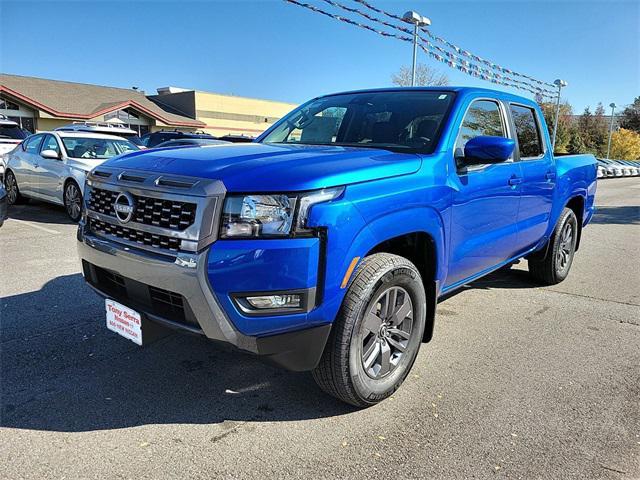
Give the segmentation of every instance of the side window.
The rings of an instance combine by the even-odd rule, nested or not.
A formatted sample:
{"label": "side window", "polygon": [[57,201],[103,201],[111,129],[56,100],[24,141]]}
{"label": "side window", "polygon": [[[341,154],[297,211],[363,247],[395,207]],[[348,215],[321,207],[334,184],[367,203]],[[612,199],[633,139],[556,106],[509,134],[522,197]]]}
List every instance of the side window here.
{"label": "side window", "polygon": [[58,143],[54,136],[50,135],[47,135],[44,140],[44,141],[40,150],[41,152],[45,150],[52,150],[59,154],[60,154],[60,148]]}
{"label": "side window", "polygon": [[519,153],[521,159],[529,157],[538,157],[543,153],[542,142],[539,126],[535,112],[532,108],[516,105],[510,105],[511,113],[515,126],[518,141]]}
{"label": "side window", "polygon": [[37,154],[39,153],[39,147],[42,139],[42,135],[35,135],[25,140],[24,146],[24,151],[28,153]]}
{"label": "side window", "polygon": [[459,135],[455,146],[457,155],[458,149],[464,149],[465,144],[471,139],[480,136],[499,136],[506,137],[505,125],[499,105],[496,102],[488,100],[476,100],[469,108],[462,123]]}

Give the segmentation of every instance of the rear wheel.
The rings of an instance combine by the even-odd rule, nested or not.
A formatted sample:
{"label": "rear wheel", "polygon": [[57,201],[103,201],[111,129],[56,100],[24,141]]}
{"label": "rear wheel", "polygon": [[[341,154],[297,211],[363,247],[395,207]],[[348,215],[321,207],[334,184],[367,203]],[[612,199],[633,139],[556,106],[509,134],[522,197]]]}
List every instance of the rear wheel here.
{"label": "rear wheel", "polygon": [[575,214],[570,208],[565,208],[562,213],[557,223],[553,234],[549,242],[546,257],[541,260],[529,259],[528,264],[530,275],[539,282],[546,285],[553,285],[561,282],[567,277],[573,261],[578,234],[578,222]]}
{"label": "rear wheel", "polygon": [[23,203],[26,203],[27,199],[21,195],[19,189],[17,181],[13,172],[9,170],[6,172],[5,179],[5,187],[7,192],[7,196],[8,204],[11,205]]}
{"label": "rear wheel", "polygon": [[75,181],[71,180],[66,183],[64,191],[64,205],[68,215],[72,221],[77,222],[80,220],[82,209],[82,195],[79,187]]}
{"label": "rear wheel", "polygon": [[360,407],[373,405],[388,397],[399,388],[413,365],[421,343],[425,325],[426,304],[424,287],[417,268],[405,258],[390,254],[381,253],[369,256],[362,261],[347,292],[341,309],[333,325],[331,333],[318,367],[312,372],[315,380],[324,391],[350,404]]}

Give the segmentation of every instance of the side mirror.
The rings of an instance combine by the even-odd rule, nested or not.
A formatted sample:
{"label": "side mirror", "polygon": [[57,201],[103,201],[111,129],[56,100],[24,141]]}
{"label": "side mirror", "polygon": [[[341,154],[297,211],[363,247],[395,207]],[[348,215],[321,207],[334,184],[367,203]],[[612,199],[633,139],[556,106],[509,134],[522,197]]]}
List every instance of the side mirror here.
{"label": "side mirror", "polygon": [[53,150],[47,149],[49,150],[43,150],[40,155],[44,158],[57,160],[60,159],[60,154],[57,152]]}
{"label": "side mirror", "polygon": [[511,157],[515,147],[515,141],[504,137],[490,136],[479,136],[471,139],[467,142],[464,148],[464,155],[460,160],[464,166],[483,164],[493,164],[505,162]]}

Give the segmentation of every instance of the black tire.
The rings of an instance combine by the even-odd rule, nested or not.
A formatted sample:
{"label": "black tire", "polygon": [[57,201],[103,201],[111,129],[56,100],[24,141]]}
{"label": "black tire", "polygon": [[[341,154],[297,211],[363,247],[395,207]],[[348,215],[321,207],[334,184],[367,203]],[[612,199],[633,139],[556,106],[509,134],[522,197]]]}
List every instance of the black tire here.
{"label": "black tire", "polygon": [[[398,389],[411,369],[420,348],[425,327],[426,309],[426,296],[421,277],[416,267],[405,258],[387,253],[378,253],[365,258],[356,270],[338,315],[334,322],[331,333],[319,364],[312,372],[313,378],[323,391],[347,403],[361,408],[373,405],[388,397]],[[370,318],[381,321],[378,334],[372,333],[375,329]],[[388,305],[393,305],[391,316],[381,310],[388,311]],[[410,313],[405,313],[409,307]],[[377,362],[380,358],[379,369]]]}
{"label": "black tire", "polygon": [[29,199],[20,194],[20,192],[16,178],[12,171],[8,170],[5,175],[5,187],[7,194],[7,200],[9,205],[23,204],[28,202]]}
{"label": "black tire", "polygon": [[534,259],[528,259],[528,267],[531,277],[538,282],[545,285],[552,285],[560,283],[567,277],[573,261],[579,230],[578,222],[575,214],[569,207],[564,209],[557,223],[548,245],[546,257],[540,260]]}
{"label": "black tire", "polygon": [[68,180],[65,184],[63,195],[63,200],[66,212],[69,217],[73,222],[77,222],[80,220],[82,213],[83,200],[80,188],[74,180]]}

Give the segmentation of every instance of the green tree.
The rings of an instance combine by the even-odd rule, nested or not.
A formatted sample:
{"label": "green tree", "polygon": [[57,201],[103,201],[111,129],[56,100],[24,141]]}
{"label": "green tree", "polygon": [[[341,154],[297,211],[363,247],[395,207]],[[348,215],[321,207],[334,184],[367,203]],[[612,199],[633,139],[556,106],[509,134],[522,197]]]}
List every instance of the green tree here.
{"label": "green tree", "polygon": [[[556,139],[555,150],[556,153],[569,153],[569,144],[572,137],[572,119],[573,111],[571,105],[566,101],[560,103],[560,109]],[[544,116],[550,136],[553,134],[553,129],[555,122],[556,104],[551,102],[543,102],[537,99]]]}
{"label": "green tree", "polygon": [[609,128],[605,114],[604,106],[599,102],[594,113],[591,136],[593,144],[593,148],[598,155],[602,156],[606,155],[607,144],[608,142],[608,130]]}
{"label": "green tree", "polygon": [[570,133],[570,138],[567,149],[568,153],[575,154],[587,153],[587,148],[578,128],[573,128]]}
{"label": "green tree", "polygon": [[620,127],[629,130],[640,133],[640,95],[634,99],[634,102],[626,107],[622,112],[620,116],[620,122],[619,120]]}

